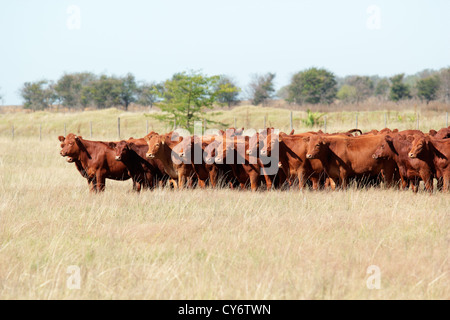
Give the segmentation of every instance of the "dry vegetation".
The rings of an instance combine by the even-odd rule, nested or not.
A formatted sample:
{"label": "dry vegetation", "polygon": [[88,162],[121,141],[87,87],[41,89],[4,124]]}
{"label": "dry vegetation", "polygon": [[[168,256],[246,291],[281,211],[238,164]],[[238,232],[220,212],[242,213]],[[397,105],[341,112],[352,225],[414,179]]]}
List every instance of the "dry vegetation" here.
{"label": "dry vegetation", "polygon": [[[108,133],[105,123],[112,122],[119,112],[115,110],[90,112],[82,120],[79,114],[35,114],[28,117],[40,117],[48,127],[42,141],[24,131],[14,141],[3,131],[0,140],[0,299],[111,299],[374,299],[450,299],[449,249],[450,241],[450,196],[442,193],[427,194],[375,189],[363,190],[351,189],[345,192],[279,191],[250,193],[227,190],[195,190],[173,191],[164,189],[138,194],[131,192],[131,182],[107,182],[107,192],[97,195],[89,194],[87,184],[74,167],[59,156],[59,144],[55,136],[61,133],[61,122],[68,120],[68,132],[91,116],[100,122],[103,138],[116,136]],[[135,124],[143,122],[142,114],[120,114],[129,123],[124,135],[142,136],[146,128],[133,129]],[[67,268],[72,265],[80,266],[82,287],[78,290],[67,289]],[[366,285],[369,265],[377,265],[381,271],[381,290],[369,290]],[[13,120],[28,124],[23,114],[2,115],[0,124],[4,127]],[[444,117],[430,115],[428,126],[438,128]],[[361,126],[380,128],[379,123],[359,119]],[[367,116],[383,122],[382,113]],[[234,109],[235,114],[247,113],[244,107]],[[279,114],[288,119],[288,111],[276,109]],[[256,114],[250,114],[252,121],[260,121]],[[231,116],[224,112],[221,121]],[[84,127],[80,133],[88,136]]]}

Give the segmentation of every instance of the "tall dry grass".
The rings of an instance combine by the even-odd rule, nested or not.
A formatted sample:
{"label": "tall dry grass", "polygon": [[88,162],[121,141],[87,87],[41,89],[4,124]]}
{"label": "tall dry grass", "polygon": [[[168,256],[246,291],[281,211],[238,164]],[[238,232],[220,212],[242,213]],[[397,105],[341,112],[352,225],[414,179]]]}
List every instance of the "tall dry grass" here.
{"label": "tall dry grass", "polygon": [[[12,142],[7,138],[0,138],[0,299],[450,299],[449,259],[450,196],[442,193],[432,194],[373,189],[332,192],[291,191],[245,192],[226,190],[194,190],[172,191],[163,189],[139,194],[131,192],[131,182],[107,182],[106,192],[98,195],[89,194],[87,184],[74,167],[59,156],[59,145],[56,139],[45,139],[39,143],[35,137]],[[381,289],[367,289],[367,267],[377,265],[381,272]],[[81,273],[80,290],[67,288],[68,266],[79,266]]]}

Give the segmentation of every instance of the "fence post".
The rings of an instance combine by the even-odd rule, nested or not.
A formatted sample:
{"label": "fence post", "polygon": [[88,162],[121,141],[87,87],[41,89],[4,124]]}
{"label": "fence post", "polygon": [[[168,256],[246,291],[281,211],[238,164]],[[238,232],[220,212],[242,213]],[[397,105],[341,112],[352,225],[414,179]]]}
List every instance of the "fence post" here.
{"label": "fence post", "polygon": [[39,124],[39,139],[41,142],[42,138],[42,124]]}
{"label": "fence post", "polygon": [[208,120],[204,119],[204,133],[206,133],[207,127],[207,121]]}
{"label": "fence post", "polygon": [[118,133],[118,138],[120,141],[120,117],[118,117],[117,127]]}
{"label": "fence post", "polygon": [[384,128],[387,128],[387,115],[388,114],[384,113]]}
{"label": "fence post", "polygon": [[64,123],[64,137],[66,137],[66,123]]}
{"label": "fence post", "polygon": [[234,127],[236,130],[236,117],[234,117]]}
{"label": "fence post", "polygon": [[266,129],[266,115],[264,115],[264,118],[263,129]]}
{"label": "fence post", "polygon": [[290,131],[294,130],[293,129],[293,114],[291,110],[290,115]]}
{"label": "fence post", "polygon": [[326,134],[327,126],[327,117],[325,114],[324,119],[324,131]]}
{"label": "fence post", "polygon": [[419,114],[417,114],[417,118],[416,129],[419,130]]}
{"label": "fence post", "polygon": [[93,134],[92,125],[92,121],[90,121],[90,138],[92,138]]}
{"label": "fence post", "polygon": [[358,126],[358,114],[356,114],[355,119],[355,127],[357,130]]}
{"label": "fence post", "polygon": [[148,118],[146,121],[146,134],[150,133],[149,132],[149,127]]}

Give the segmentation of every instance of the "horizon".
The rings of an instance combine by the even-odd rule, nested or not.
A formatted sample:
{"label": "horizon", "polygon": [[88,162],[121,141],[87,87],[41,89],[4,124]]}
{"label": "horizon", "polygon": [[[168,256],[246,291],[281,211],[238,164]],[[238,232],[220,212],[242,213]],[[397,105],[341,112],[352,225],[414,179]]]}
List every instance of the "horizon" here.
{"label": "horizon", "polygon": [[325,68],[341,78],[350,75],[360,75],[388,77],[401,73],[412,75],[426,69],[438,70],[450,66],[450,22],[446,16],[450,9],[450,2],[439,0],[429,3],[418,0],[410,2],[366,1],[349,0],[338,3],[330,1],[247,1],[243,3],[234,0],[226,3],[199,0],[187,3],[176,1],[157,3],[134,0],[124,4],[117,1],[97,1],[93,3],[83,0],[64,1],[53,3],[47,0],[37,3],[22,0],[0,4],[0,35],[7,50],[0,51],[2,70],[0,74],[0,94],[3,98],[3,105],[22,105],[22,100],[18,92],[23,83],[44,79],[56,81],[65,73],[84,72],[121,76],[129,72],[139,81],[164,81],[177,72],[198,70],[207,75],[223,74],[233,77],[244,92],[253,74],[276,73],[275,86],[277,90],[288,84],[293,74],[312,67]]}

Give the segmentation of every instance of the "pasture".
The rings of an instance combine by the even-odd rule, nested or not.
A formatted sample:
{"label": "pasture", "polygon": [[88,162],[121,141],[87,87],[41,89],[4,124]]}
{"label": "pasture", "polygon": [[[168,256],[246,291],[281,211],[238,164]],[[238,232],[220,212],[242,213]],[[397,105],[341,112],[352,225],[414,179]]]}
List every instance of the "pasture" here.
{"label": "pasture", "polygon": [[[264,191],[256,193],[226,189],[182,190],[159,189],[138,194],[131,191],[131,181],[119,182],[107,180],[106,193],[90,195],[86,182],[72,164],[67,163],[59,154],[58,134],[62,134],[63,122],[71,123],[66,131],[82,134],[89,140],[89,128],[84,120],[95,116],[101,124],[93,139],[115,140],[114,120],[119,112],[114,109],[83,114],[58,114],[46,113],[1,115],[0,147],[0,298],[5,299],[450,299],[449,251],[450,198],[448,194],[375,189],[350,189],[346,191]],[[145,134],[145,123],[141,114],[127,113],[120,116],[127,121],[122,135],[140,137]],[[9,125],[14,122],[35,130],[35,117],[41,117],[45,129],[42,141],[28,130],[19,131],[14,141],[8,135]],[[360,129],[382,128],[383,113],[368,113],[360,118]],[[444,126],[442,114],[430,112],[423,115],[423,131]],[[367,268],[374,265],[380,269],[380,289],[369,289]],[[353,115],[342,114],[343,121],[348,118],[348,124],[330,121],[328,131],[353,129]],[[414,126],[414,119],[407,123],[402,120],[414,111],[401,113],[389,127],[403,129]],[[74,289],[66,284],[72,275],[70,265],[80,269],[80,289]],[[283,125],[275,118],[269,124],[287,131],[289,111],[276,109],[283,117]],[[232,112],[249,112],[243,107],[215,115],[222,122],[234,118]],[[250,114],[248,127],[257,127],[265,113]],[[153,130],[165,130],[160,124],[154,123]],[[298,111],[294,116],[299,118],[303,115]]]}

